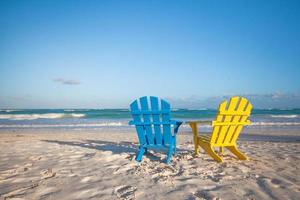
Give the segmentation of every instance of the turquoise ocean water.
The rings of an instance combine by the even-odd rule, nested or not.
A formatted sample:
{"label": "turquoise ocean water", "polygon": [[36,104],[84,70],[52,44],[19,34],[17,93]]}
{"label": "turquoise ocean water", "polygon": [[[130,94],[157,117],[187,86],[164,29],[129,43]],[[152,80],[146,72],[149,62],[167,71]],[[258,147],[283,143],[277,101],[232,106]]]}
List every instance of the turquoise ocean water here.
{"label": "turquoise ocean water", "polygon": [[[20,110],[6,109],[0,109],[0,129],[13,129],[28,128],[37,129],[41,128],[82,129],[117,128],[128,128],[128,122],[131,118],[131,116],[128,109],[24,109]],[[250,128],[287,129],[291,129],[300,130],[300,109],[291,109],[287,110],[273,109],[254,109],[250,118],[252,122]],[[216,110],[210,109],[204,109],[200,110],[192,109],[174,109],[172,112],[172,118],[184,121],[193,120],[200,120],[207,121],[207,128],[209,128],[209,121],[213,120],[216,114]]]}

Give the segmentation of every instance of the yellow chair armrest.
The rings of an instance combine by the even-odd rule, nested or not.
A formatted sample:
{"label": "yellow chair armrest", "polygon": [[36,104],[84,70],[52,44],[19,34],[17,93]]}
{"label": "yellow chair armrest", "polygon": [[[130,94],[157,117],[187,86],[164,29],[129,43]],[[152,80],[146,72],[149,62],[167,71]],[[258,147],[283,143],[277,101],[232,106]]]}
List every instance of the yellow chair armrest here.
{"label": "yellow chair armrest", "polygon": [[185,123],[192,124],[197,124],[210,125],[211,123],[211,121],[206,121],[196,120],[194,121],[185,121]]}

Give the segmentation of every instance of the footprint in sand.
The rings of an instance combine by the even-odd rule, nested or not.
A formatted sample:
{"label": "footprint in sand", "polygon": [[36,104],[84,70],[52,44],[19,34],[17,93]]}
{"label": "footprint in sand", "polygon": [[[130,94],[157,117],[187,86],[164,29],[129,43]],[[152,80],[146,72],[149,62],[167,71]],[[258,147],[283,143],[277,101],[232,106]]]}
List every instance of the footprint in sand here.
{"label": "footprint in sand", "polygon": [[279,185],[283,182],[281,180],[274,178],[275,179],[271,179],[271,183],[272,183],[276,185]]}
{"label": "footprint in sand", "polygon": [[132,186],[126,185],[122,185],[124,186],[120,186],[116,188],[114,193],[118,196],[117,197],[123,200],[131,200],[135,199],[135,193],[137,189],[137,188]]}
{"label": "footprint in sand", "polygon": [[28,158],[32,161],[38,161],[42,159],[42,156],[31,156]]}
{"label": "footprint in sand", "polygon": [[40,174],[42,175],[41,179],[46,179],[54,177],[56,174],[56,173],[51,170],[53,169],[44,169],[46,170],[42,170]]}
{"label": "footprint in sand", "polygon": [[217,200],[220,198],[216,197],[209,192],[209,190],[201,190],[203,191],[198,191],[195,193],[194,193],[193,197],[194,195],[195,199],[199,199],[198,198],[200,199],[211,200]]}

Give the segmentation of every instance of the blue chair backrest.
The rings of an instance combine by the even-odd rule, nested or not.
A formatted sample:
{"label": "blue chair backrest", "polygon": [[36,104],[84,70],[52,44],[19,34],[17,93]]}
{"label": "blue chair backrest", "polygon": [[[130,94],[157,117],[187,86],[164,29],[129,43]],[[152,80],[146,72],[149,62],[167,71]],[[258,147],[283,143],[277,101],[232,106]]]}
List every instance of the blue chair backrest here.
{"label": "blue chair backrest", "polygon": [[156,97],[151,96],[149,104],[148,99],[146,96],[136,100],[130,104],[131,113],[134,120],[129,124],[135,125],[138,136],[139,141],[142,146],[143,144],[150,145],[165,145],[170,143],[172,135],[171,132],[171,125],[172,123],[170,119],[170,110],[171,112],[170,104],[162,99],[160,100]]}

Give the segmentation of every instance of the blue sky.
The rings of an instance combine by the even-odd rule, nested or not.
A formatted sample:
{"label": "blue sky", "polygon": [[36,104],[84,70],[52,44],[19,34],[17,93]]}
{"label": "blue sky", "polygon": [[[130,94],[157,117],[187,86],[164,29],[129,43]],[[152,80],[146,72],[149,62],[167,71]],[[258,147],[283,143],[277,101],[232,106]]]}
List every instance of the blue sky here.
{"label": "blue sky", "polygon": [[0,8],[0,107],[5,108],[108,108],[127,107],[131,100],[144,95],[153,95],[166,98],[176,107],[193,107],[197,108],[214,107],[219,101],[232,95],[243,95],[250,98],[256,108],[287,108],[300,107],[300,1],[189,1],[107,1],[103,0],[95,1],[27,1],[1,0]]}

